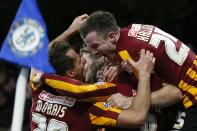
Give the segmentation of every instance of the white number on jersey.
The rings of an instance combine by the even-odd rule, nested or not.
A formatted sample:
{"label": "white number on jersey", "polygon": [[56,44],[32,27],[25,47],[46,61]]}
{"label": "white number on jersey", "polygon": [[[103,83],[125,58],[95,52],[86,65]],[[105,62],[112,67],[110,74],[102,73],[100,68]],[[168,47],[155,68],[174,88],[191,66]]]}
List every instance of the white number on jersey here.
{"label": "white number on jersey", "polygon": [[179,65],[181,66],[184,62],[188,55],[190,49],[184,44],[182,43],[180,48],[178,52],[176,49],[175,43],[177,42],[177,39],[169,34],[155,27],[154,32],[152,35],[151,39],[149,43],[150,44],[156,48],[159,46],[160,42],[160,41],[164,41],[165,47],[166,52],[170,59],[171,59]]}
{"label": "white number on jersey", "polygon": [[140,131],[156,131],[157,129],[157,119],[153,114],[149,113],[145,124],[144,126],[140,128]]}
{"label": "white number on jersey", "polygon": [[186,116],[186,113],[185,112],[181,112],[179,111],[177,116],[177,120],[175,124],[173,125],[173,129],[176,129],[171,131],[176,131],[181,130],[185,122],[184,120]]}
{"label": "white number on jersey", "polygon": [[48,126],[46,122],[46,117],[40,114],[33,112],[32,115],[32,121],[33,121],[38,124],[38,128],[37,128],[32,131],[55,131],[53,130],[58,131],[68,131],[68,126],[65,122],[59,121],[55,119],[50,119],[49,124],[48,122]]}

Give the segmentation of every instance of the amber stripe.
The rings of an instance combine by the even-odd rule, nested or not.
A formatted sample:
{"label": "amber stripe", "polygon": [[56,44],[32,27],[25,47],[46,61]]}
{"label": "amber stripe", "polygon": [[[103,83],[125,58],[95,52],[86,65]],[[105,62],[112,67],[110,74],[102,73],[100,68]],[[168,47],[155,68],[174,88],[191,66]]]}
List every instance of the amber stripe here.
{"label": "amber stripe", "polygon": [[[191,93],[195,93],[190,90],[197,88],[188,84],[182,80],[181,80],[179,84],[179,87],[184,93],[187,97],[184,98],[183,103],[186,108],[190,107],[192,105],[197,103],[197,100],[196,100],[194,95],[196,95]],[[189,97],[189,101],[188,99]]]}
{"label": "amber stripe", "polygon": [[103,117],[107,117],[113,119],[117,119],[118,116],[121,111],[121,110],[116,109],[111,107],[106,107],[104,106],[104,102],[97,102],[95,105],[90,108],[89,112],[95,115],[96,116],[101,116],[102,114]]}
{"label": "amber stripe", "polygon": [[115,87],[111,87],[109,88],[97,90],[91,92],[79,93],[71,92],[68,90],[69,91],[58,89],[55,90],[62,95],[66,95],[70,97],[72,97],[78,99],[83,99],[83,101],[97,101],[97,99],[101,99],[98,101],[102,101],[107,100],[105,99],[109,97],[107,96],[113,95],[111,94],[117,93],[117,88]]}
{"label": "amber stripe", "polygon": [[90,113],[89,112],[91,123],[91,124],[95,125],[106,126],[116,126],[117,121],[113,119],[104,117],[98,117]]}
{"label": "amber stripe", "polygon": [[196,67],[197,65],[197,60],[194,60],[193,63]]}
{"label": "amber stripe", "polygon": [[197,81],[197,72],[191,68],[189,68],[186,74],[192,79],[196,81]]}

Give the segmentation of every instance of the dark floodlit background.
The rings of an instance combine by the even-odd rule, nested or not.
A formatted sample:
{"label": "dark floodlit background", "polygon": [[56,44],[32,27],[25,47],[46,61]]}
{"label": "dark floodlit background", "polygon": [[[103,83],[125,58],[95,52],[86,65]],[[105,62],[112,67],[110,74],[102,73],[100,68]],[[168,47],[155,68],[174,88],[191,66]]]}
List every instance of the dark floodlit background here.
{"label": "dark floodlit background", "polygon": [[[151,24],[157,26],[163,30],[173,35],[192,48],[196,53],[197,47],[197,0],[38,0],[38,4],[47,26],[49,39],[52,40],[66,29],[68,28],[74,18],[79,15],[86,13],[89,14],[94,11],[99,10],[104,10],[109,11],[114,14],[121,28],[132,23],[136,23]],[[15,88],[15,84],[18,73],[19,67],[8,63],[4,61],[0,60],[0,127],[5,127],[9,128],[11,120],[12,113],[13,99]],[[21,0],[0,0],[0,46],[1,46],[5,38],[16,12]],[[76,38],[71,39],[71,43],[76,43],[80,42],[79,36],[74,37]],[[28,122],[28,116],[25,120],[25,126]],[[28,111],[30,103],[27,102],[27,111]]]}

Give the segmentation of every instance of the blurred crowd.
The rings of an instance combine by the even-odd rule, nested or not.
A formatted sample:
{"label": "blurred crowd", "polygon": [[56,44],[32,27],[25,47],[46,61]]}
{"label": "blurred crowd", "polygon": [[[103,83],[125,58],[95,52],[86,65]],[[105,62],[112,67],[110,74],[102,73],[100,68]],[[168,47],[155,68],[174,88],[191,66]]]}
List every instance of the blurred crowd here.
{"label": "blurred crowd", "polygon": [[[4,61],[0,61],[0,131],[8,131],[10,128],[12,120],[13,109],[14,105],[15,92],[16,86],[17,78],[19,74],[19,69],[18,67],[8,63]],[[29,118],[29,113],[28,114],[31,105],[31,100],[28,91],[27,92],[27,98],[26,102],[25,113],[28,113],[27,115],[24,115],[24,128],[28,128],[23,130],[28,130]]]}

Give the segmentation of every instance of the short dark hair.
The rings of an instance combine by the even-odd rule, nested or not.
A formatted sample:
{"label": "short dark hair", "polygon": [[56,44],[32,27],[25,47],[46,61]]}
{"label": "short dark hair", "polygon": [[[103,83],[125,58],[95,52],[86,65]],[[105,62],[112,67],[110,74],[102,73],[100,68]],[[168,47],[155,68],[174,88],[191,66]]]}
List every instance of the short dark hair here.
{"label": "short dark hair", "polygon": [[81,37],[84,38],[88,35],[87,34],[93,31],[96,31],[97,34],[103,36],[101,37],[106,38],[107,33],[111,31],[113,31],[117,32],[119,28],[119,26],[118,26],[116,21],[114,17],[110,12],[102,11],[95,11],[97,12],[93,12],[89,17],[86,22],[85,22],[81,25],[80,32]]}
{"label": "short dark hair", "polygon": [[74,59],[70,57],[65,55],[70,49],[72,49],[69,43],[64,41],[65,42],[56,42],[52,43],[52,45],[49,49],[49,61],[55,70],[56,72],[56,74],[61,75],[66,75],[66,73],[69,69],[73,69],[75,67],[74,63]]}

